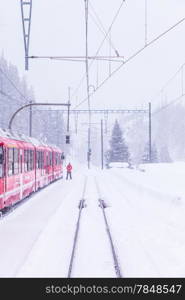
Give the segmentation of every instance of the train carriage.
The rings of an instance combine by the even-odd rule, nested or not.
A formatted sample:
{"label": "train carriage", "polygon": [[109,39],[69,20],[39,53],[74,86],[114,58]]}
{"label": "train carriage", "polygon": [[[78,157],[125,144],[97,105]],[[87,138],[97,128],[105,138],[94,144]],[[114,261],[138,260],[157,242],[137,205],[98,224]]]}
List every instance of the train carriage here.
{"label": "train carriage", "polygon": [[13,205],[17,202],[26,197],[37,190],[62,177],[62,153],[61,149],[55,146],[47,145],[33,138],[26,137],[22,135],[12,135],[8,133],[5,133],[0,130],[0,210]]}
{"label": "train carriage", "polygon": [[52,149],[52,153],[53,167],[53,179],[55,180],[59,178],[63,177],[63,173],[62,164],[63,154],[61,150],[60,148],[59,150],[59,148],[55,146],[55,148],[53,145]]}

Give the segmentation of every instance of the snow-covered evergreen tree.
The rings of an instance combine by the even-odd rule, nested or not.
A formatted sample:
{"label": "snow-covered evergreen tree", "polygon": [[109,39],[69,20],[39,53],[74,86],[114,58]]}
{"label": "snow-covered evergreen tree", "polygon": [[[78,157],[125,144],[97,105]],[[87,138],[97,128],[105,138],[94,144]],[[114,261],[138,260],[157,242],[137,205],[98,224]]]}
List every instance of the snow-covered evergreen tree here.
{"label": "snow-covered evergreen tree", "polygon": [[110,153],[109,162],[128,162],[129,158],[129,153],[128,148],[125,142],[125,140],[123,136],[123,133],[117,120],[116,119],[112,132],[112,136],[110,142],[110,150],[109,155]]}
{"label": "snow-covered evergreen tree", "polygon": [[159,153],[159,161],[161,162],[165,162],[163,163],[168,162],[172,162],[172,160],[169,153],[167,146],[162,146]]}

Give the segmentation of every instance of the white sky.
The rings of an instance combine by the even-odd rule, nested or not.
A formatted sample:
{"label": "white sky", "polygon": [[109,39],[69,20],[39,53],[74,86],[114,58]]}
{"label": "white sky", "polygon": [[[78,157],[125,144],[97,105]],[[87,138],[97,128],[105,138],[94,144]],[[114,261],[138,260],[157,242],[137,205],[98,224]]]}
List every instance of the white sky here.
{"label": "white sky", "polygon": [[[156,103],[156,99],[152,100],[162,86],[176,71],[185,61],[185,22],[147,49],[125,66],[94,95],[91,102],[94,108],[117,108],[138,107],[151,101]],[[85,70],[85,64],[80,63],[44,60],[31,60],[29,73],[24,71],[24,53],[20,7],[20,0],[0,0],[0,51],[3,51],[6,58],[17,66],[22,75],[26,74],[29,82],[34,88],[37,101],[44,101],[50,100],[63,102],[67,100],[69,85],[73,94]],[[33,13],[31,33],[30,55],[85,55],[85,49],[84,0],[33,0]],[[119,53],[127,58],[137,50],[144,45],[144,0],[126,0],[112,30],[112,40]],[[148,0],[148,39],[150,40],[164,31],[185,16],[185,0]],[[122,0],[90,0],[105,27],[109,27]],[[89,48],[89,55],[94,55],[103,38],[99,30],[90,17]],[[83,86],[72,98],[72,104],[80,102],[86,94],[85,80]],[[108,75],[108,63],[99,63],[99,81]],[[96,85],[97,65],[96,62],[90,71],[90,84]],[[109,55],[109,48],[106,42],[100,53],[100,55]],[[118,66],[115,62],[111,67]],[[80,107],[86,108],[87,104]],[[175,88],[179,88],[178,83]],[[171,95],[168,95],[170,101]]]}

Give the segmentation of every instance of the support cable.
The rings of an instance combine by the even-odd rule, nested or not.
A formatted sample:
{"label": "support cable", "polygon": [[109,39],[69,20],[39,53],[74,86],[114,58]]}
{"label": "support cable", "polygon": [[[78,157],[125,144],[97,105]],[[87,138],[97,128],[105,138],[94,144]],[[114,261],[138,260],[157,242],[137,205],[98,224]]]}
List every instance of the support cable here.
{"label": "support cable", "polygon": [[[125,2],[125,0],[122,0],[121,4],[118,9],[112,21],[104,38],[98,48],[95,54],[94,58],[91,62],[89,66],[89,71],[95,59],[98,55],[104,43],[107,38],[107,37],[113,26],[116,20],[117,19],[122,7]],[[73,95],[72,93],[72,97],[77,93],[83,82],[85,78],[85,74],[84,74],[81,79],[76,89],[75,88]]]}
{"label": "support cable", "polygon": [[[110,37],[109,38],[109,34],[107,34],[107,32],[101,20],[91,3],[90,1],[89,4],[93,13],[95,15],[93,16],[90,11],[89,13],[90,15],[96,25],[103,34],[105,38],[106,35],[106,38],[114,51],[115,51],[115,53],[118,57],[118,51],[114,45]],[[96,21],[94,17],[95,16],[96,17]]]}
{"label": "support cable", "polygon": [[[91,96],[105,84],[111,77],[115,74],[124,66],[129,62],[139,55],[141,53],[147,48],[153,44],[164,36],[175,28],[181,24],[185,21],[185,17],[179,21],[165,31],[152,40],[145,46],[144,46],[137,51],[127,59],[119,66],[107,77],[105,78],[95,90],[96,91],[92,92],[90,96]],[[87,97],[78,104],[78,105],[74,107],[74,109],[78,107],[87,101]]]}

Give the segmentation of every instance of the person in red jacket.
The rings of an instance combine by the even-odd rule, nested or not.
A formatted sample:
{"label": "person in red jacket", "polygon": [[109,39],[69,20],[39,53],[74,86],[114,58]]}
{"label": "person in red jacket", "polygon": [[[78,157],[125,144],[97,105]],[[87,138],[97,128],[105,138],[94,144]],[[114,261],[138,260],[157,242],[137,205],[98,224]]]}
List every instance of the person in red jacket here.
{"label": "person in red jacket", "polygon": [[72,178],[72,173],[71,175],[72,167],[72,166],[69,162],[67,166],[66,165],[67,173],[66,180],[68,180],[68,177],[69,175],[71,180]]}

